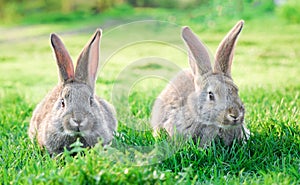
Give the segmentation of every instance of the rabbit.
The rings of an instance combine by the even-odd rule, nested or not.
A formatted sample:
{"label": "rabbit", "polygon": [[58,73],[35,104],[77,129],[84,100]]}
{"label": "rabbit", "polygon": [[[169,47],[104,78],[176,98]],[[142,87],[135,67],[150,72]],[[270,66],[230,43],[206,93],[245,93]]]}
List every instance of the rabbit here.
{"label": "rabbit", "polygon": [[178,134],[186,138],[190,137],[196,140],[200,138],[200,147],[205,147],[210,145],[213,140],[218,139],[222,140],[225,145],[230,146],[235,139],[244,141],[248,139],[250,135],[250,131],[245,127],[244,120],[245,108],[238,94],[238,87],[235,85],[231,76],[231,67],[233,59],[233,54],[236,42],[244,24],[244,20],[240,20],[230,31],[219,45],[215,57],[215,61],[214,68],[212,68],[208,52],[205,47],[189,27],[183,27],[182,32],[182,37],[189,49],[189,59],[190,69],[183,70],[173,78],[167,86],[160,94],[154,103],[151,116],[151,126],[156,137],[160,129],[165,129],[170,137]]}
{"label": "rabbit", "polygon": [[53,50],[55,54],[58,68],[59,80],[58,85],[54,87],[38,105],[33,112],[28,131],[28,135],[32,141],[36,138],[38,143],[42,148],[45,147],[50,154],[58,154],[63,152],[65,147],[70,150],[70,145],[78,139],[83,145],[83,147],[92,147],[101,139],[103,145],[108,145],[112,140],[117,127],[116,113],[114,107],[105,100],[95,95],[95,86],[97,75],[99,59],[99,45],[102,33],[101,29],[97,29],[95,33],[82,51],[77,61],[77,65],[75,71],[73,65],[72,60],[61,39],[55,33],[51,34],[51,42]]}

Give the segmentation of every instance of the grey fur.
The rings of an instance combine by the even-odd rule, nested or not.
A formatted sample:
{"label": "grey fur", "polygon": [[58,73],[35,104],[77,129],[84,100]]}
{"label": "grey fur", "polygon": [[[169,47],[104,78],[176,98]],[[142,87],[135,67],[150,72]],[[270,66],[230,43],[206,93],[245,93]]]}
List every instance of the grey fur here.
{"label": "grey fur", "polygon": [[99,59],[99,45],[102,31],[98,29],[80,54],[75,72],[72,61],[67,51],[62,42],[57,35],[51,34],[51,43],[55,54],[59,72],[59,84],[50,92],[46,96],[37,106],[33,113],[28,132],[29,136],[32,140],[37,139],[39,145],[46,148],[50,154],[57,154],[62,152],[65,146],[68,150],[71,144],[75,142],[78,137],[85,147],[93,147],[101,138],[103,145],[109,144],[113,138],[113,134],[117,128],[117,122],[114,107],[104,100],[96,96],[94,92],[94,88],[97,75],[97,71]]}
{"label": "grey fur", "polygon": [[164,128],[171,137],[177,133],[186,137],[191,137],[195,139],[201,138],[200,144],[202,147],[208,145],[216,138],[220,138],[227,145],[231,145],[234,139],[242,140],[249,137],[250,131],[244,126],[244,114],[245,112],[243,104],[238,95],[238,89],[231,77],[231,67],[234,47],[238,36],[243,26],[244,21],[239,21],[227,35],[220,44],[216,54],[214,70],[211,66],[209,55],[204,45],[198,40],[196,36],[188,27],[184,27],[182,31],[182,37],[189,49],[189,58],[190,68],[179,73],[167,86],[161,93],[155,102],[152,111],[151,125],[156,136],[158,130]]}

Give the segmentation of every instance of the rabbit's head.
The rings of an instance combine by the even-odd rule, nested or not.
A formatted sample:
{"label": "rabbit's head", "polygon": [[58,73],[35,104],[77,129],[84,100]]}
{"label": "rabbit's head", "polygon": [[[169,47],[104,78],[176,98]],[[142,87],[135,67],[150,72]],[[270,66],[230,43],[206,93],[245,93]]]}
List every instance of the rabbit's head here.
{"label": "rabbit's head", "polygon": [[[73,65],[72,60],[60,38],[54,34],[51,35],[51,43],[55,54],[58,67],[59,77],[59,83],[56,98],[52,112],[53,129],[55,129],[54,134],[59,134],[69,136],[79,136],[84,137],[87,144],[91,145],[96,141],[89,141],[89,136],[92,135],[100,135],[101,130],[99,127],[104,115],[101,115],[99,102],[94,92],[98,66],[99,56],[99,45],[101,34],[101,30],[97,30],[91,39],[83,49],[78,59],[75,71]],[[95,140],[95,138],[90,138],[90,139]]]}
{"label": "rabbit's head", "polygon": [[212,68],[208,52],[206,48],[196,36],[188,27],[184,27],[182,31],[182,37],[189,49],[189,63],[192,70],[193,78],[194,78],[195,92],[190,95],[189,105],[194,113],[206,124],[213,124],[219,127],[225,128],[228,127],[242,124],[244,120],[244,114],[245,112],[243,104],[238,94],[238,88],[234,83],[231,77],[231,67],[233,58],[234,48],[239,34],[243,26],[244,21],[239,21],[232,29],[223,40],[218,47],[215,57],[214,68]]}

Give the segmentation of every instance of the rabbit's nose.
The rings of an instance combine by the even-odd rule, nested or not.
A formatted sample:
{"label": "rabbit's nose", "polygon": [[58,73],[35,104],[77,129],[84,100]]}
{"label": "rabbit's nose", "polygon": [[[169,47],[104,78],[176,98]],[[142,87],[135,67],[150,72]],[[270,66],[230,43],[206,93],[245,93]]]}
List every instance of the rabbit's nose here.
{"label": "rabbit's nose", "polygon": [[85,126],[87,123],[87,118],[83,119],[77,118],[70,118],[70,122],[71,126],[76,127],[85,127]]}
{"label": "rabbit's nose", "polygon": [[81,121],[82,123],[81,119],[79,119],[73,118],[73,121],[80,125]]}
{"label": "rabbit's nose", "polygon": [[229,114],[229,117],[234,121],[238,121],[239,120],[238,116],[237,116],[233,114]]}
{"label": "rabbit's nose", "polygon": [[85,119],[77,118],[70,118],[70,122],[72,126],[79,127],[83,126],[85,123]]}
{"label": "rabbit's nose", "polygon": [[79,127],[82,121],[80,120],[82,119],[70,118],[70,124],[75,127]]}

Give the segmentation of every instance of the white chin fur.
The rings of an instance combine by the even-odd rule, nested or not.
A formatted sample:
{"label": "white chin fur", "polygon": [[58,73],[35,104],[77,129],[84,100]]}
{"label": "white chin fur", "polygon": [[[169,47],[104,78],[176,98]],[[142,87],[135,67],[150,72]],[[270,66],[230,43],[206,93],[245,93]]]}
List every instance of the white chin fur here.
{"label": "white chin fur", "polygon": [[239,125],[225,125],[219,124],[218,127],[221,128],[226,129],[233,128]]}
{"label": "white chin fur", "polygon": [[64,132],[65,134],[73,137],[74,136],[84,136],[85,135],[84,132],[76,132],[69,130],[64,130]]}
{"label": "white chin fur", "polygon": [[224,125],[222,124],[216,125],[220,128],[226,129],[235,128],[239,126],[243,124],[239,123],[238,124],[230,125]]}
{"label": "white chin fur", "polygon": [[89,130],[85,130],[78,132],[77,132],[70,130],[64,130],[64,134],[74,137],[72,136],[82,136],[82,137],[91,135],[93,133]]}

